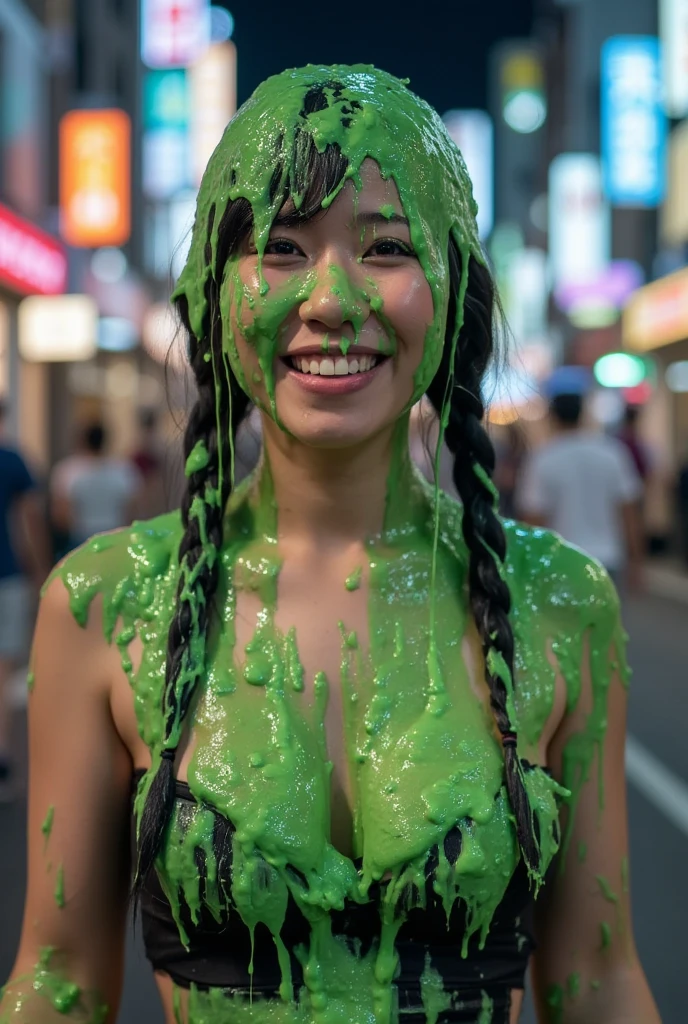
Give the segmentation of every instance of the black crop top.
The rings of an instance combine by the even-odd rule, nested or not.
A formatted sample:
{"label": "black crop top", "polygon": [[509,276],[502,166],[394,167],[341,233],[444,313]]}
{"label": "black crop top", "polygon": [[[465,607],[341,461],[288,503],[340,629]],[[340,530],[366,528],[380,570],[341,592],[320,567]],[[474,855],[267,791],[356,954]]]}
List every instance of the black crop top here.
{"label": "black crop top", "polygon": [[[508,1024],[511,989],[523,989],[526,968],[534,945],[532,930],[532,897],[524,864],[520,860],[504,896],[495,913],[483,949],[476,934],[469,940],[467,957],[460,955],[466,922],[461,900],[454,903],[448,923],[443,907],[428,882],[426,909],[410,909],[395,942],[400,964],[394,982],[404,1024],[427,1021],[421,998],[421,976],[428,962],[440,973],[450,1006],[437,1017],[439,1024],[476,1024],[485,1018],[481,1015],[486,993],[491,1001],[490,1024]],[[152,870],[141,893],[142,930],[146,954],[154,969],[165,973],[181,988],[225,989],[235,995],[250,992],[253,999],[279,999],[281,976],[275,944],[265,925],[257,924],[252,951],[250,932],[236,912],[223,915],[219,923],[202,904],[196,925],[182,898],[181,920],[188,937],[188,949],[181,943],[180,932],[156,872]],[[345,938],[363,955],[380,936],[379,885],[371,886],[369,903],[347,903],[342,911],[331,911],[333,933]],[[297,950],[308,945],[310,927],[291,898],[281,935],[290,956],[295,1000],[303,983],[303,973]],[[196,802],[186,783],[176,781],[177,814],[192,811]],[[460,836],[456,828],[445,838],[445,854],[452,864],[458,856]],[[225,876],[231,874],[231,853],[218,865]],[[429,879],[437,861],[437,853],[430,853],[426,874]],[[134,790],[143,773],[134,774]],[[233,831],[232,824],[225,822],[229,837]],[[230,880],[225,877],[225,889],[229,892]],[[253,974],[248,971],[252,960]]]}

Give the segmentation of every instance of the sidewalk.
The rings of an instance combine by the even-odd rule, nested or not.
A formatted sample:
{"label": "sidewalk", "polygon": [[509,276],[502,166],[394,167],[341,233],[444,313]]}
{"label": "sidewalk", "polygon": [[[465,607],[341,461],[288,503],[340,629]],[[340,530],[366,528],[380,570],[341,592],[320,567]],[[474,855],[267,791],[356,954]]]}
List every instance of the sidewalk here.
{"label": "sidewalk", "polygon": [[688,603],[688,569],[679,560],[669,559],[654,559],[645,564],[645,579],[647,590],[651,595]]}

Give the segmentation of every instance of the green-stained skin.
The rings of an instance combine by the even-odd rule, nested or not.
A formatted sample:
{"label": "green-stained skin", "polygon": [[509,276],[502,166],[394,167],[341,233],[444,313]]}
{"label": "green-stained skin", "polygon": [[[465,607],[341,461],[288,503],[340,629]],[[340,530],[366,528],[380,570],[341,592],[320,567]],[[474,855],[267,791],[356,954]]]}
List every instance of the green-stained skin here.
{"label": "green-stained skin", "polygon": [[56,950],[49,947],[41,951],[39,961],[31,975],[14,979],[11,985],[0,991],[2,1006],[0,1013],[0,1024],[12,1024],[41,1018],[36,1002],[47,1002],[57,1013],[87,1024],[106,1024],[108,1017],[108,1007],[83,991],[80,986],[65,979],[63,972],[52,967]]}
{"label": "green-stained skin", "polygon": [[[432,848],[440,850],[432,885],[448,916],[457,900],[465,905],[467,926],[461,953],[467,957],[472,936],[482,945],[520,857],[505,787],[503,754],[489,711],[476,695],[460,649],[471,619],[465,598],[467,560],[458,505],[422,481],[409,462],[407,413],[397,426],[383,532],[367,541],[369,650],[364,652],[345,621],[339,623],[345,736],[353,799],[353,853],[360,865],[331,845],[330,771],[325,732],[328,681],[321,671],[307,688],[295,630],[282,632],[275,623],[280,562],[276,506],[268,461],[229,499],[220,554],[207,539],[206,506],[218,502],[223,482],[190,505],[204,548],[199,564],[221,570],[208,644],[194,627],[177,685],[202,676],[193,713],[194,751],[186,776],[197,806],[188,814],[174,816],[156,867],[184,943],[183,901],[196,922],[203,902],[219,922],[228,912],[253,932],[260,922],[272,933],[282,970],[281,1002],[251,1003],[218,990],[175,995],[174,1016],[191,1024],[220,1024],[250,1020],[262,1024],[390,1024],[397,1021],[393,981],[398,962],[394,941],[412,901],[423,906],[426,862]],[[448,295],[447,253],[450,236],[462,255],[463,278],[451,343],[461,327],[469,256],[482,261],[475,220],[476,209],[463,161],[436,114],[396,79],[369,67],[306,67],[268,80],[238,112],[211,160],[201,188],[190,255],[175,294],[187,300],[192,331],[203,338],[209,214],[215,208],[209,248],[214,266],[219,225],[228,202],[242,196],[251,203],[259,265],[275,218],[285,197],[301,204],[298,130],[311,136],[320,151],[336,142],[349,161],[345,178],[359,188],[361,164],[371,156],[398,188],[414,246],[432,291],[435,312],[415,380],[414,401],[423,394],[435,374],[444,341]],[[555,673],[547,653],[551,645],[567,683],[569,711],[578,704],[585,651],[593,683],[594,710],[566,748],[564,790],[540,766],[525,772],[525,785],[540,828],[541,868],[532,881],[537,889],[557,849],[557,797],[571,794],[570,831],[578,795],[605,734],[607,692],[614,664],[624,659],[616,595],[603,569],[547,532],[505,523],[509,550],[504,572],[513,600],[517,687],[504,660],[493,654],[490,669],[505,681],[510,715],[523,756],[535,750],[554,703]],[[59,570],[76,621],[85,626],[93,600],[101,597],[104,637],[117,646],[133,692],[138,728],[157,769],[162,748],[179,744],[183,722],[165,726],[162,711],[168,626],[174,613],[179,583],[195,602],[192,570],[178,562],[182,520],[176,512],[94,540],[70,556]],[[232,258],[225,269],[221,298],[225,356],[247,393],[251,390],[239,363],[232,320],[257,353],[268,398],[268,413],[278,421],[273,366],[285,317],[310,294],[316,278],[306,274],[248,300]],[[363,957],[331,932],[331,912],[349,900],[367,902],[373,882],[380,882],[380,937]],[[288,953],[280,936],[290,896],[308,923],[311,941],[299,951],[305,986],[293,1004]],[[366,301],[386,324],[380,297],[356,288],[337,267],[331,267],[331,286],[358,336]],[[223,886],[213,845],[214,811],[233,823],[231,893]],[[254,634],[242,652],[237,649],[234,616],[239,591],[257,596],[261,605]],[[421,985],[427,1022],[436,1021],[447,1005],[441,977],[428,961]],[[328,105],[307,117],[300,116],[305,94],[315,84],[324,85]],[[269,196],[277,136],[281,138],[283,185],[273,202]],[[444,837],[456,826],[462,833],[461,853],[453,866],[444,855]],[[186,462],[188,476],[208,466],[208,450],[199,442]],[[139,816],[153,775],[149,771],[140,784],[135,807]],[[478,1024],[492,1024],[493,1004],[485,992]],[[128,649],[138,639],[143,655],[135,666]],[[206,880],[199,882],[196,852],[204,854]]]}
{"label": "green-stained skin", "polygon": [[53,826],[55,809],[52,804],[48,809],[46,816],[41,826],[41,831],[45,838],[45,849],[47,850],[48,843],[51,835]]}

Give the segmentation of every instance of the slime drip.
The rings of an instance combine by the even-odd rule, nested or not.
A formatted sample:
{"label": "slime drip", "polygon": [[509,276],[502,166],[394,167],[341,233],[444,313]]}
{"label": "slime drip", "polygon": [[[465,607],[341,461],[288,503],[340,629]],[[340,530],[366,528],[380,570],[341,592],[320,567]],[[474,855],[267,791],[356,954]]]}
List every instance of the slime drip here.
{"label": "slime drip", "polygon": [[[341,676],[347,756],[352,779],[355,863],[331,844],[330,772],[324,723],[329,681],[319,671],[306,687],[296,633],[276,625],[277,591],[281,567],[278,521],[268,462],[230,498],[219,553],[208,538],[206,509],[218,503],[234,459],[220,452],[218,486],[193,499],[189,513],[201,537],[201,558],[193,569],[178,557],[183,526],[177,512],[92,541],[67,558],[60,571],[76,621],[85,626],[93,599],[100,596],[105,638],[117,646],[133,691],[138,730],[153,759],[135,797],[138,818],[163,748],[177,746],[186,723],[194,736],[187,783],[196,802],[176,808],[156,868],[183,942],[189,942],[184,919],[195,925],[203,908],[229,927],[266,928],[274,941],[282,973],[280,1000],[265,1002],[190,987],[186,1011],[189,1024],[216,1024],[227,1019],[290,1024],[389,1024],[395,1020],[396,936],[409,909],[424,907],[429,851],[439,850],[430,885],[448,917],[458,902],[466,912],[462,956],[483,943],[520,857],[505,789],[503,754],[487,704],[475,694],[460,648],[469,626],[466,598],[467,561],[458,506],[422,481],[408,464],[408,416],[399,422],[383,532],[367,542],[369,650],[364,652],[342,616]],[[307,272],[270,291],[262,275],[262,259],[274,219],[288,198],[298,210],[304,195],[304,138],[321,152],[335,143],[349,162],[343,179],[322,204],[326,209],[349,178],[360,188],[360,167],[369,156],[398,188],[414,248],[432,291],[434,312],[408,407],[423,394],[434,377],[444,344],[449,293],[448,250],[450,237],[461,255],[462,281],[450,343],[457,346],[470,257],[482,261],[471,189],[463,161],[435,112],[391,76],[364,65],[301,68],[267,80],[237,113],[210,162],[200,191],[190,254],[174,295],[187,301],[191,329],[199,341],[208,336],[207,278],[219,274],[224,351],[212,360],[213,370],[229,363],[244,391],[251,393],[238,359],[233,323],[257,354],[271,415],[278,421],[274,367],[282,326],[290,311],[310,295],[316,278]],[[573,794],[570,830],[578,794],[604,736],[607,692],[613,664],[624,656],[616,596],[602,568],[545,531],[505,523],[509,552],[504,570],[513,598],[518,688],[496,655],[490,669],[504,679],[520,746],[532,759],[554,701],[553,651],[566,681],[570,711],[580,698],[582,662],[588,656],[595,706],[583,730],[567,744],[564,781]],[[246,295],[233,257],[218,268],[219,228],[228,204],[241,197],[251,204],[261,285],[258,297]],[[194,621],[176,687],[195,688],[196,703],[185,724],[163,702],[167,637],[180,585]],[[542,875],[558,849],[557,798],[567,792],[538,766],[523,776],[539,831]],[[380,929],[365,956],[332,932],[332,911],[371,900],[376,891]],[[368,301],[394,346],[379,296],[357,291],[336,266],[331,281],[357,338]],[[295,994],[281,931],[290,898],[308,925],[310,941],[297,950],[305,985]],[[198,628],[199,599],[195,583],[200,567],[220,571],[208,641]],[[254,634],[240,651],[234,621],[238,593],[259,603]],[[422,992],[428,1018],[443,1011],[442,980],[428,962]],[[218,819],[232,822],[231,877],[213,839]],[[201,473],[209,464],[208,448],[200,441],[187,459],[186,474]],[[451,863],[443,843],[451,830],[461,833],[460,853]],[[304,97],[317,86],[326,102],[306,115]],[[493,1002],[484,992],[478,1024],[492,1024]],[[142,653],[136,666],[128,650],[135,639]],[[277,159],[280,181],[270,192]]]}

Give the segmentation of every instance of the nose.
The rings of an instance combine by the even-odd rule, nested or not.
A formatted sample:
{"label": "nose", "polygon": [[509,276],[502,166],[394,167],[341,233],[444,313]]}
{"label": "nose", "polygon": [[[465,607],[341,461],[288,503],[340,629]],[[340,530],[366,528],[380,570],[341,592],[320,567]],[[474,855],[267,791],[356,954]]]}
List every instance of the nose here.
{"label": "nose", "polygon": [[318,270],[314,287],[307,299],[301,305],[298,312],[303,323],[320,324],[332,332],[339,329],[347,322],[351,323],[357,332],[368,317],[369,311],[369,297],[364,289],[356,285],[349,275],[340,265],[331,263]]}

